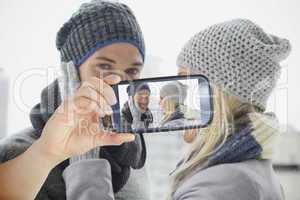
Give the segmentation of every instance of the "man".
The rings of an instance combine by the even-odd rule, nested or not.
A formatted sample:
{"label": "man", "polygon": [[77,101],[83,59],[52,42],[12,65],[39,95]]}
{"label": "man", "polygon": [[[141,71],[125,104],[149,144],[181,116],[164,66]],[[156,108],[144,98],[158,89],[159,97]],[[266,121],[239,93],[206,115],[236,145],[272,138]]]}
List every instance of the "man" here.
{"label": "man", "polygon": [[127,92],[129,100],[125,103],[122,109],[121,114],[121,125],[125,128],[124,132],[128,132],[132,129],[143,129],[148,128],[151,123],[153,123],[153,116],[151,111],[149,108],[149,100],[151,92],[151,91],[148,84],[142,83],[136,83],[132,85],[127,87]]}
{"label": "man", "polygon": [[[62,62],[74,62],[76,73],[71,76],[64,74],[64,85],[69,84],[77,73],[81,86],[75,94],[84,98],[88,101],[81,104],[85,104],[91,101],[95,102],[100,107],[103,114],[113,113],[113,100],[115,93],[106,91],[113,91],[110,86],[117,83],[122,79],[138,79],[144,63],[145,49],[143,36],[135,17],[132,12],[126,5],[118,3],[114,3],[98,0],[94,0],[88,3],[82,4],[78,11],[74,13],[58,32],[56,42],[57,48],[60,52]],[[81,166],[82,173],[79,174],[84,176],[85,172],[84,165],[78,164],[85,160],[97,157],[106,159],[110,162],[112,177],[112,183],[116,199],[149,199],[147,186],[140,183],[146,183],[145,179],[146,173],[143,167],[145,162],[146,151],[143,136],[137,136],[134,142],[127,143],[117,147],[105,147],[97,148],[81,156],[72,157],[69,161],[65,161],[52,170],[42,188],[36,198],[42,200],[59,200],[68,198],[68,191],[72,189],[71,186],[73,182],[78,181],[79,177],[70,177],[74,169],[72,166]],[[30,116],[32,124],[32,127],[19,134],[7,139],[0,144],[0,161],[3,162],[10,160],[21,154],[39,138],[52,115],[61,103],[65,92],[64,88],[55,81],[42,91],[40,104],[36,105],[33,109]],[[98,90],[100,85],[106,92],[102,93]],[[35,158],[32,158],[32,162],[35,163]],[[132,168],[137,169],[142,170],[132,170]],[[69,170],[65,170],[67,166]]]}

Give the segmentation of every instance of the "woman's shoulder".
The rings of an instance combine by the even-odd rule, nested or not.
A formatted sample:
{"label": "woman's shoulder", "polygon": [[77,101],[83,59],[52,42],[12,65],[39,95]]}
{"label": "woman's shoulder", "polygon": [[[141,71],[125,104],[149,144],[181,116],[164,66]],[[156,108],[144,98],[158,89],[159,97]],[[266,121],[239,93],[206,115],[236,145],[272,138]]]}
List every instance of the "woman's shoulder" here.
{"label": "woman's shoulder", "polygon": [[244,162],[224,164],[216,165],[203,170],[196,171],[193,175],[186,179],[176,191],[177,195],[194,195],[196,200],[201,197],[208,200],[221,199],[227,200],[232,199],[254,200],[257,199],[281,199],[282,194],[281,193],[280,184],[274,178],[271,161],[267,160],[250,160]]}
{"label": "woman's shoulder", "polygon": [[220,177],[219,181],[226,181],[230,180],[235,182],[241,178],[245,181],[249,182],[258,183],[268,180],[273,174],[272,164],[270,160],[259,160],[251,159],[253,160],[242,161],[244,162],[229,163],[216,165],[208,168],[197,173],[196,176],[218,176]]}
{"label": "woman's shoulder", "polygon": [[[229,171],[227,172],[232,172],[238,175],[246,175],[246,176],[250,175],[250,178],[255,178],[251,175],[253,175],[253,173],[257,175],[261,175],[263,174],[259,172],[262,172],[264,173],[270,171],[272,168],[272,164],[271,160],[262,160],[250,159],[252,160],[241,161],[243,162],[228,163],[220,164],[209,167],[204,170],[202,170],[198,171],[199,174],[203,173],[220,172],[224,170]],[[223,174],[227,179],[228,174]],[[230,176],[234,179],[235,177]]]}

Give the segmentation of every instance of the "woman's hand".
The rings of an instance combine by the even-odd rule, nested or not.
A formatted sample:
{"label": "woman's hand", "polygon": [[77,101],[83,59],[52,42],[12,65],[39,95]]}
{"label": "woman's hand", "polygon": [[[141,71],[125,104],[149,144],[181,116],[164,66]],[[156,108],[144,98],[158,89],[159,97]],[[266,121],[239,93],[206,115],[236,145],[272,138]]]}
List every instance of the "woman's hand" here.
{"label": "woman's hand", "polygon": [[76,91],[74,96],[67,99],[63,102],[48,121],[43,130],[42,135],[38,142],[45,153],[49,158],[60,162],[74,155],[82,154],[98,146],[113,145],[119,145],[125,142],[133,141],[135,137],[133,134],[118,134],[104,131],[99,129],[99,117],[112,114],[111,106],[116,103],[116,97],[112,88],[110,85],[116,84],[120,81],[120,77],[115,75],[111,75],[102,80],[94,77],[82,84]]}

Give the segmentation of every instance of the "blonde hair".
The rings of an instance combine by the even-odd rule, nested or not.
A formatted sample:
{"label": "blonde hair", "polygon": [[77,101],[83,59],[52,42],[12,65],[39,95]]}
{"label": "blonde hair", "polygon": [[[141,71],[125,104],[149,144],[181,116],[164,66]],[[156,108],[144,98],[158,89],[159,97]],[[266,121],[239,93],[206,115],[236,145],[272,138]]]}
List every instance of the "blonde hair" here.
{"label": "blonde hair", "polygon": [[189,176],[197,169],[201,169],[201,166],[205,166],[208,157],[216,151],[226,140],[234,131],[235,125],[238,122],[234,120],[238,114],[255,111],[257,111],[255,107],[249,104],[242,103],[233,96],[228,94],[220,89],[219,87],[213,86],[214,99],[213,103],[214,107],[214,113],[212,123],[207,127],[200,130],[193,141],[189,146],[184,156],[183,163],[175,170],[171,176],[171,189],[168,195],[168,200],[171,200],[174,193],[183,180]]}

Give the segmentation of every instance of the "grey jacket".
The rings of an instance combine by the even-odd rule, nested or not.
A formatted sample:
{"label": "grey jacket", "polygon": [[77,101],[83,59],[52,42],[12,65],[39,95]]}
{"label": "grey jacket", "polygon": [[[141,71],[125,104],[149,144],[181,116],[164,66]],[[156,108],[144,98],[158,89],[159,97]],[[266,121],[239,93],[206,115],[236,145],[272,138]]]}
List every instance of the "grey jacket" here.
{"label": "grey jacket", "polygon": [[[83,199],[79,197],[77,198],[66,198],[66,194],[70,193],[70,189],[66,190],[66,185],[77,185],[82,181],[83,185],[88,182],[88,185],[92,185],[94,182],[98,183],[102,181],[102,175],[98,175],[97,171],[105,172],[110,175],[109,183],[105,183],[111,185],[111,172],[102,171],[102,163],[107,163],[109,167],[104,168],[111,170],[108,160],[101,159],[102,162],[94,162],[94,165],[89,163],[81,162],[81,170],[77,169],[78,174],[75,174],[74,177],[69,177],[69,180],[64,180],[62,175],[65,169],[69,165],[68,160],[64,162],[52,169],[45,182],[35,199],[38,200],[66,200],[64,199],[72,200]],[[115,196],[116,200],[149,200],[150,198],[149,190],[148,179],[145,167],[141,168],[142,169],[131,170],[131,174],[127,182],[121,190],[117,193],[111,193]],[[34,143],[37,137],[34,129],[28,128],[20,133],[4,139],[0,140],[0,164],[16,157],[21,154]],[[86,191],[76,190],[85,195],[92,189],[86,187],[80,189],[88,188]],[[32,165],[36,161],[32,157]],[[69,168],[75,164],[71,164]],[[96,183],[95,187],[99,187]],[[87,198],[87,200],[91,200],[93,199]],[[80,176],[87,176],[84,178]]]}
{"label": "grey jacket", "polygon": [[250,160],[245,162],[236,163],[215,165],[215,166],[197,172],[183,183],[176,191],[174,195],[175,200],[214,200],[283,200],[284,198],[283,192],[274,172],[270,160]]}
{"label": "grey jacket", "polygon": [[[202,170],[197,171],[182,183],[173,195],[173,200],[280,200],[284,199],[282,190],[272,168],[271,161],[267,160],[251,160],[243,162],[228,164],[221,164]],[[66,168],[63,175],[64,179],[72,179],[72,181],[66,181],[70,184],[66,184],[67,197],[68,199],[81,200],[114,200],[111,183],[110,164],[105,160],[96,159],[77,163]],[[83,171],[83,167],[86,174],[78,173]],[[96,178],[91,179],[91,177],[100,177],[95,179]]]}
{"label": "grey jacket", "polygon": [[[126,185],[116,194],[113,193],[111,181],[111,172],[110,165],[108,161],[104,159],[91,159],[89,160],[83,160],[79,162],[76,162],[66,168],[63,173],[63,177],[65,181],[66,185],[66,194],[68,200],[111,200],[109,199],[118,200],[128,199],[135,200],[150,200],[149,188],[145,191],[145,187],[149,187],[148,182],[144,178],[137,179],[134,177],[129,179]],[[138,173],[144,173],[144,170],[138,170]],[[142,178],[145,174],[143,175],[137,175]],[[140,193],[142,192],[147,192],[147,194]],[[135,186],[133,190],[131,186]]]}

